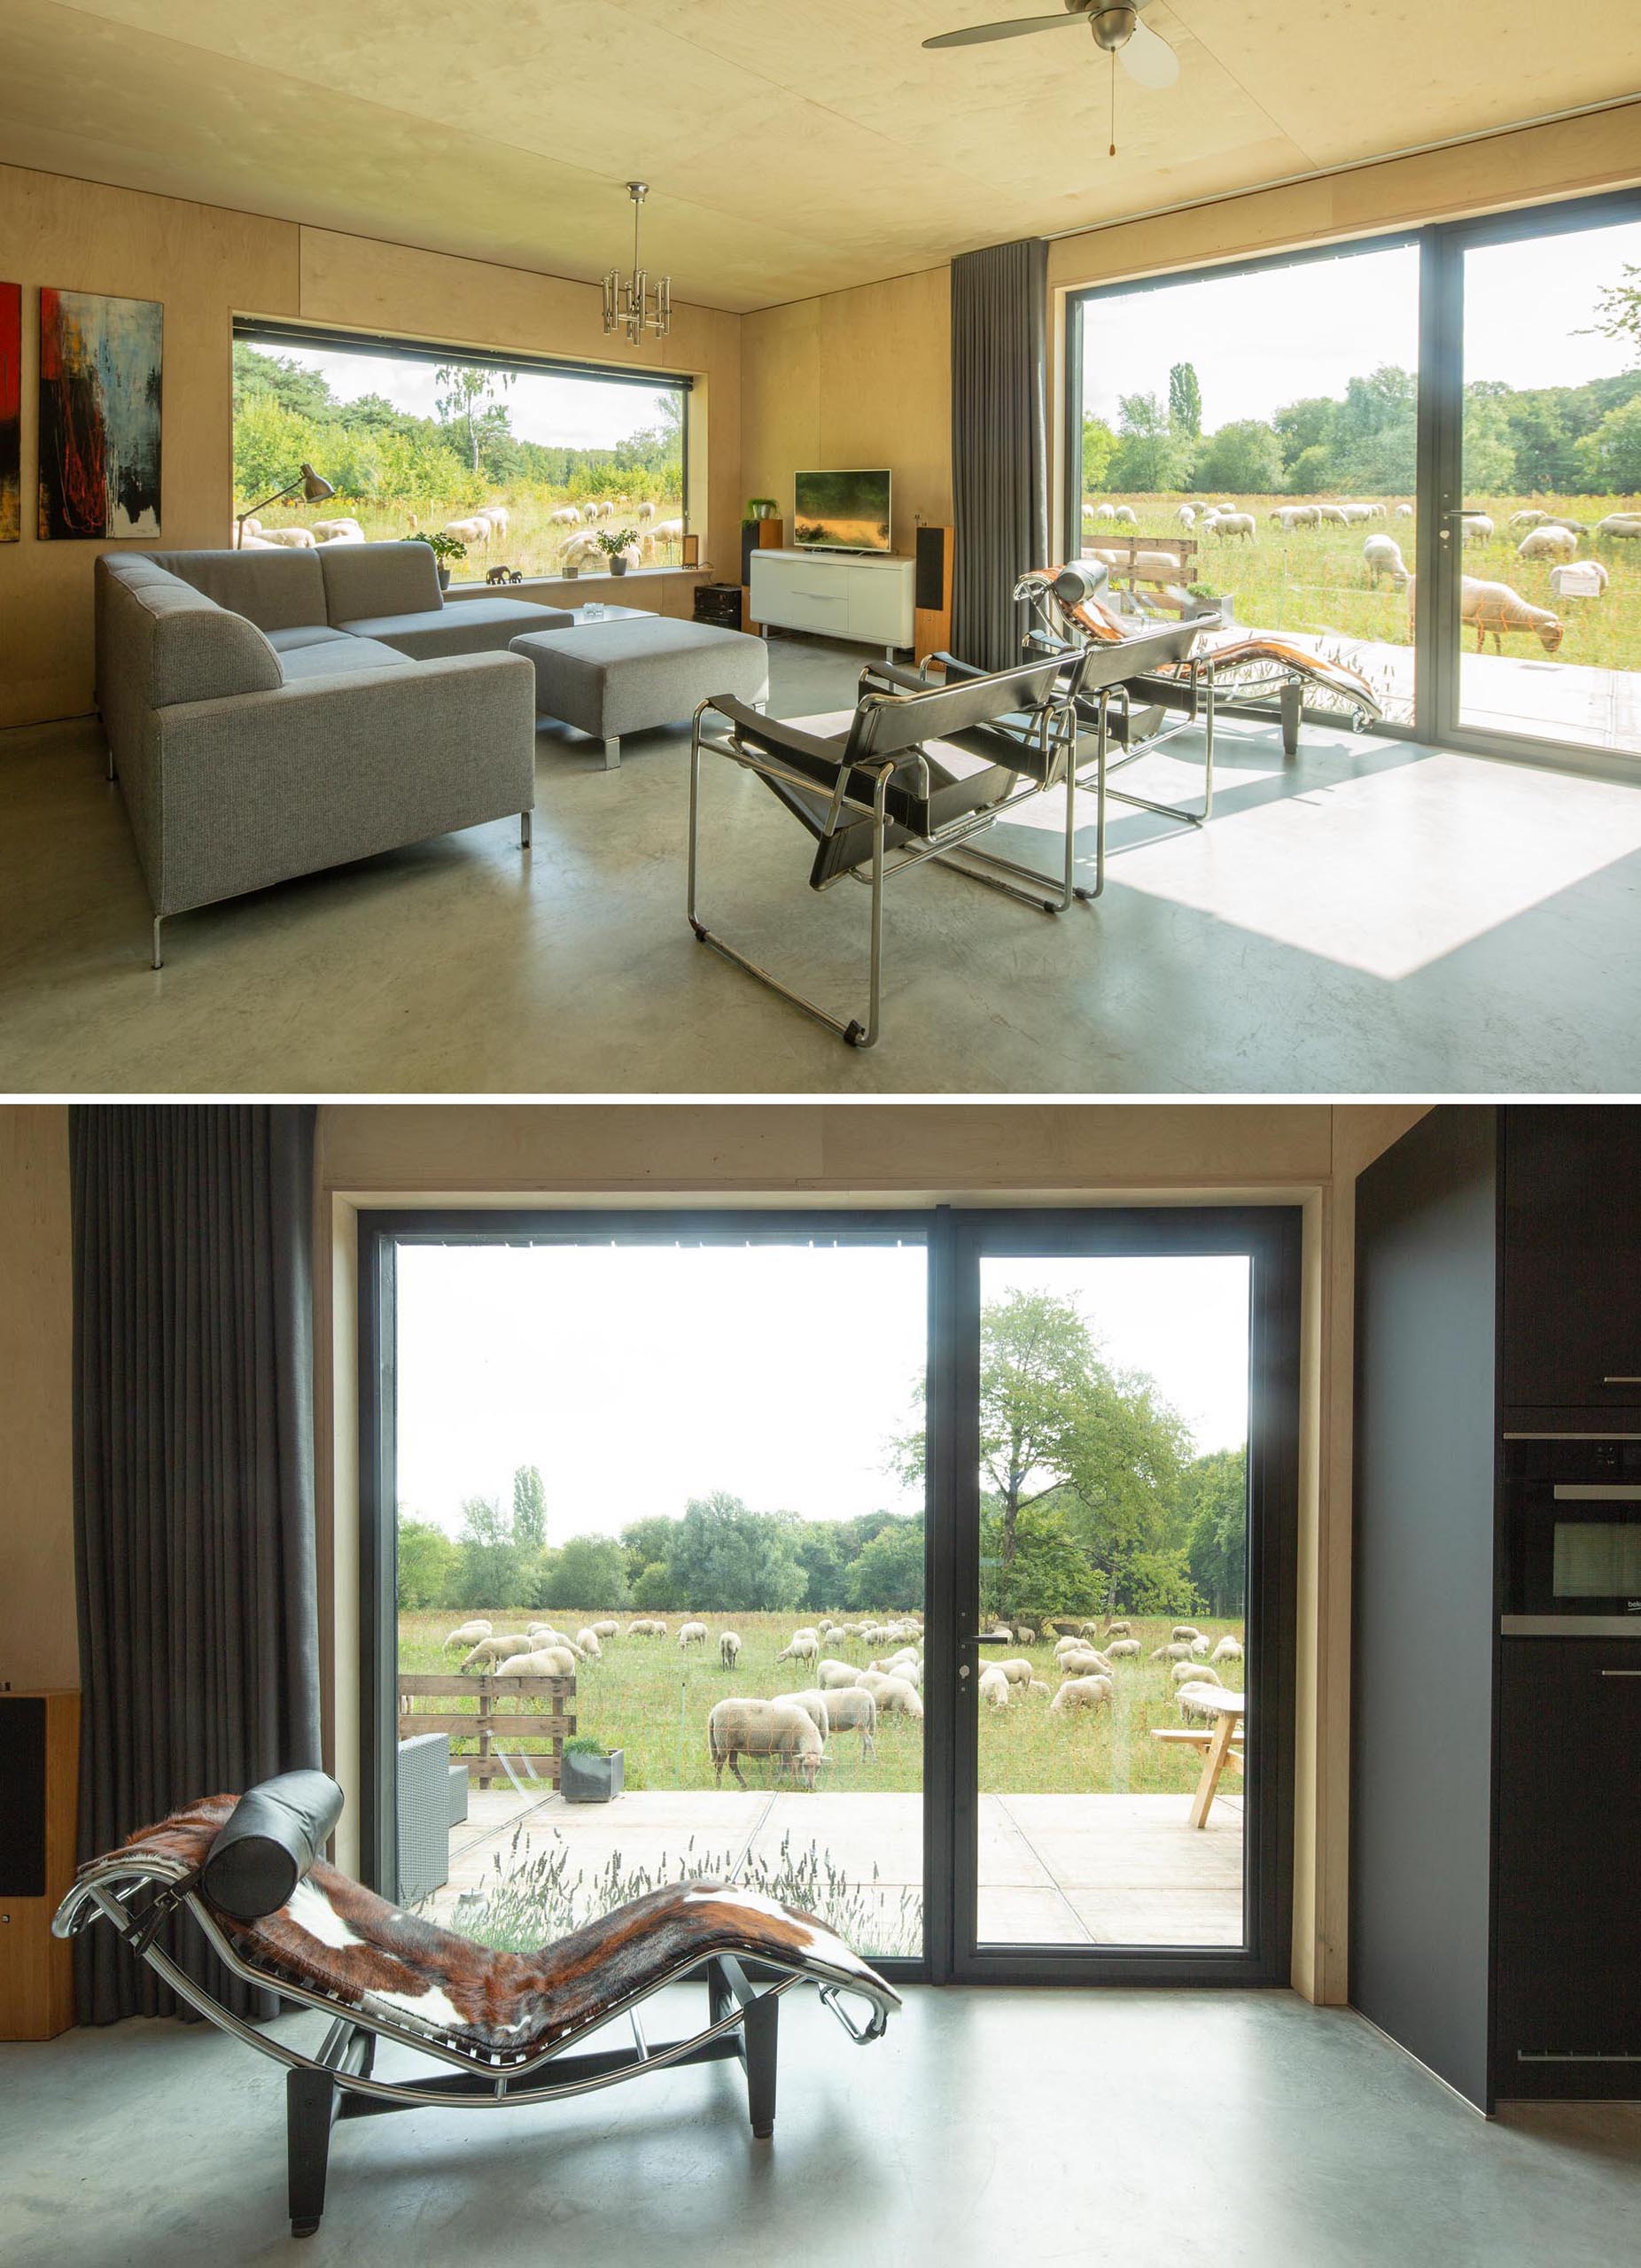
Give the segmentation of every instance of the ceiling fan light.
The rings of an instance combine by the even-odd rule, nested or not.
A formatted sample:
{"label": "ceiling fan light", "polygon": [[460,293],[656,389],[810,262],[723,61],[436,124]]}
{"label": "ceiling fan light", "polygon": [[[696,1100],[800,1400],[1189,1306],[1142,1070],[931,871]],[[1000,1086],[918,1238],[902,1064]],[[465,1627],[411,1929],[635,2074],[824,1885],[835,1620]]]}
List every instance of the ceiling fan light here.
{"label": "ceiling fan light", "polygon": [[1090,27],[1095,43],[1103,50],[1114,52],[1124,46],[1133,35],[1138,19],[1137,9],[1128,0],[1114,0],[1112,4],[1097,7],[1089,14]]}

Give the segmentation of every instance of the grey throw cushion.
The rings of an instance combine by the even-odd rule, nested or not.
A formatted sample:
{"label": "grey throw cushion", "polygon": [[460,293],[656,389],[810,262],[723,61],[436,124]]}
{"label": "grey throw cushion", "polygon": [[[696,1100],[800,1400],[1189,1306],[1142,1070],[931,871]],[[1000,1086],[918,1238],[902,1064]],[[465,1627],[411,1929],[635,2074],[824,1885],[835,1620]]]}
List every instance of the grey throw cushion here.
{"label": "grey throw cushion", "polygon": [[243,551],[231,549],[167,552],[146,555],[152,565],[179,578],[222,606],[243,617],[265,633],[326,622],[324,588],[315,552],[276,548]]}
{"label": "grey throw cushion", "polygon": [[325,602],[318,618],[342,628],[362,618],[439,611],[443,603],[434,556],[428,546],[415,542],[393,542],[323,546],[315,558],[323,578]]}

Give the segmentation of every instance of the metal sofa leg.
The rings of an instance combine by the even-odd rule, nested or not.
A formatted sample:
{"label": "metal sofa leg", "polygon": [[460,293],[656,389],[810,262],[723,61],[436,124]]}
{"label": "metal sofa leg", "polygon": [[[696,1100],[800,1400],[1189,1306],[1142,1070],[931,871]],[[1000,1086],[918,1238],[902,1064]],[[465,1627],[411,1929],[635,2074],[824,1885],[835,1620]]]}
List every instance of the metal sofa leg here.
{"label": "metal sofa leg", "polygon": [[1284,681],[1279,694],[1284,756],[1290,758],[1298,754],[1303,708],[1303,686],[1298,679]]}
{"label": "metal sofa leg", "polygon": [[530,850],[533,843],[533,813],[529,809],[520,812],[520,847],[524,850]]}
{"label": "metal sofa leg", "polygon": [[773,1993],[766,1993],[745,2005],[743,2018],[750,2120],[754,2137],[765,2140],[773,2135],[775,2116],[779,2001]]}
{"label": "metal sofa leg", "polygon": [[620,735],[607,735],[603,737],[604,769],[609,770],[618,768],[620,762]]}
{"label": "metal sofa leg", "polygon": [[292,2238],[304,2238],[316,2233],[324,2209],[331,2134],[336,2107],[336,2088],[328,2076],[312,2070],[292,2070],[287,2072],[288,2204]]}
{"label": "metal sofa leg", "polygon": [[152,937],[152,967],[156,971],[161,969],[164,966],[161,942],[161,924],[164,917],[157,915],[153,918]]}

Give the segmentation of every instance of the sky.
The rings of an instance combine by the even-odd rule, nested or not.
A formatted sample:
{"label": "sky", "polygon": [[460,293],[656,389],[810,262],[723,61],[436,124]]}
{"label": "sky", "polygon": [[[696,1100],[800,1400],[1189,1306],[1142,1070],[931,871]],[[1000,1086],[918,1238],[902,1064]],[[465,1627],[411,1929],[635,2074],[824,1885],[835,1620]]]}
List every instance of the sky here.
{"label": "sky", "polygon": [[[1118,393],[1153,392],[1166,400],[1169,369],[1181,359],[1194,362],[1202,388],[1204,431],[1247,417],[1268,420],[1279,407],[1307,395],[1342,396],[1347,380],[1383,363],[1418,368],[1418,253],[1407,247],[1275,268],[1240,277],[1204,278],[1087,303],[1085,359],[1085,408],[1116,425]],[[1594,320],[1600,286],[1621,282],[1625,263],[1641,267],[1641,223],[1629,223],[1472,251],[1466,258],[1466,377],[1502,380],[1518,388],[1581,382],[1630,368],[1634,347],[1623,341],[1581,334]]]}
{"label": "sky", "polygon": [[[579,1534],[613,1534],[639,1516],[682,1513],[688,1497],[722,1487],[754,1507],[821,1519],[922,1510],[922,1495],[889,1471],[889,1443],[914,1424],[926,1343],[925,1262],[922,1247],[595,1246],[519,1247],[402,1247],[398,1265],[399,1498],[404,1506],[455,1533],[464,1495],[509,1496],[515,1467],[533,1462],[545,1477],[549,1542]],[[1076,1295],[1114,1364],[1148,1371],[1194,1430],[1200,1449],[1240,1442],[1246,1436],[1247,1266],[1240,1259],[986,1262],[984,1297],[1022,1282]]]}
{"label": "sky", "polygon": [[[658,424],[656,394],[648,390],[586,379],[519,373],[503,396],[516,437],[552,446],[611,447],[632,432]],[[432,418],[437,415],[435,397],[439,391],[435,366],[417,361],[347,352],[327,353],[281,345],[268,351],[326,377],[337,399],[346,401],[370,392],[384,395],[404,413]]]}

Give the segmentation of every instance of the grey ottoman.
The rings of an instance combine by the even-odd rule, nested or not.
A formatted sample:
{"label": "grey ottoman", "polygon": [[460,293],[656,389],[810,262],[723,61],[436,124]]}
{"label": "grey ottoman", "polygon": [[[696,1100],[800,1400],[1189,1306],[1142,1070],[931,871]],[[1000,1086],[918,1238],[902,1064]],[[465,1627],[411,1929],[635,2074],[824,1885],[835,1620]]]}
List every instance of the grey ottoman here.
{"label": "grey ottoman", "polygon": [[749,703],[762,703],[768,692],[767,648],[761,638],[708,625],[652,617],[597,622],[572,628],[526,633],[510,641],[510,650],[530,660],[535,671],[538,714],[551,716],[603,742],[606,769],[619,765],[621,734],[688,719],[702,699],[727,694]]}

